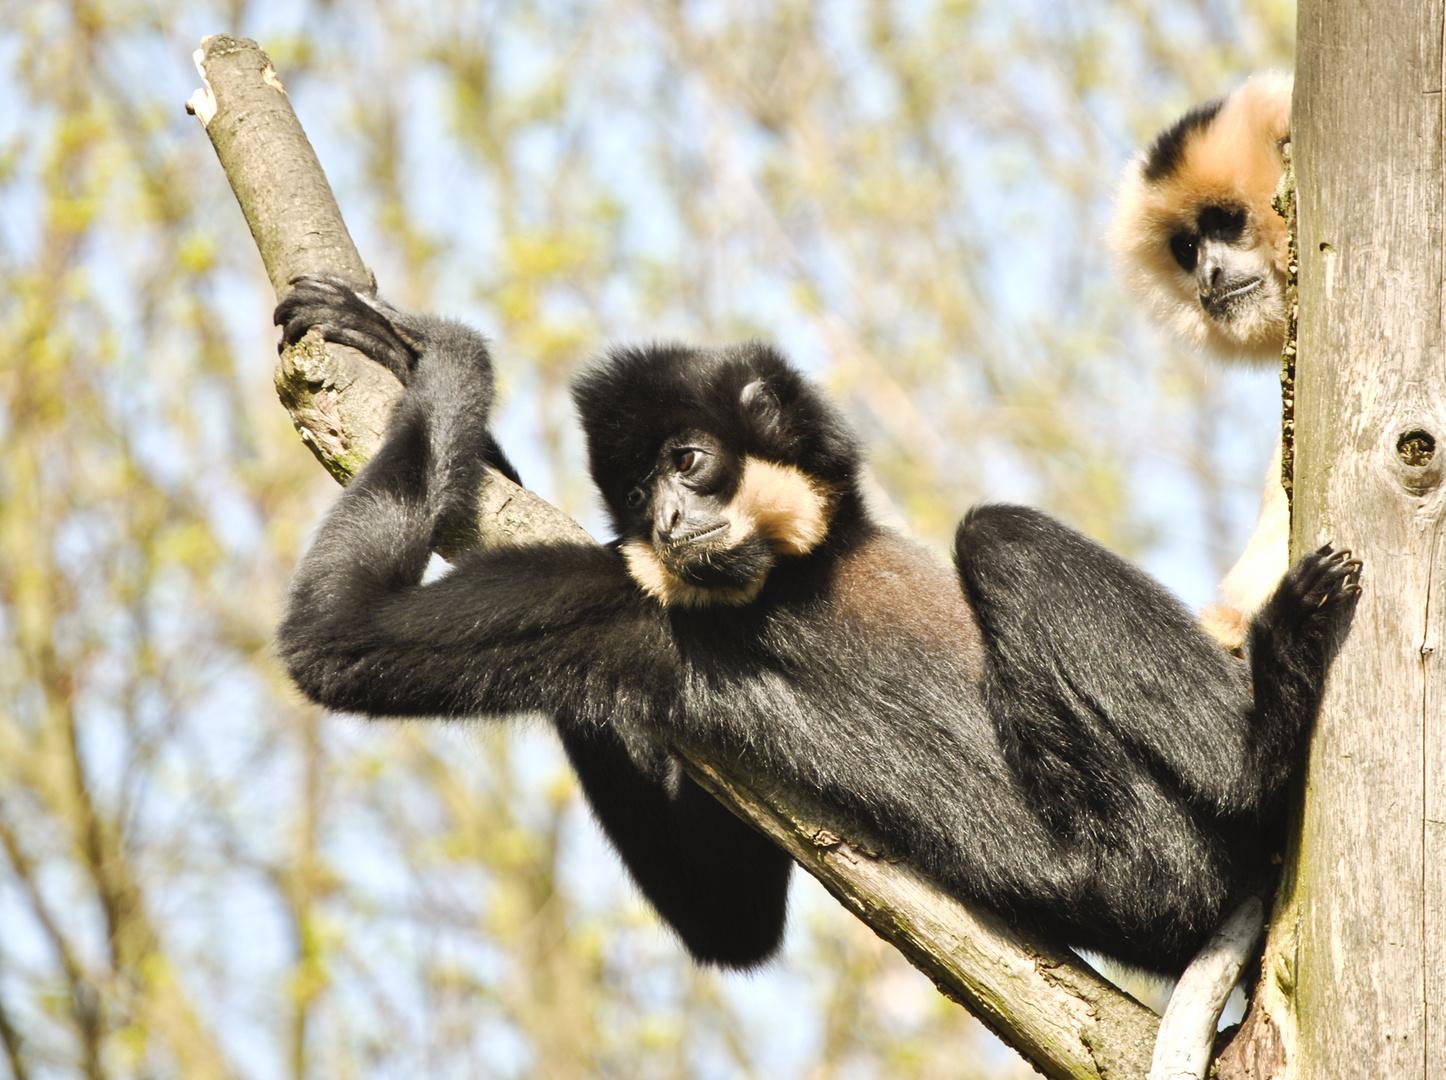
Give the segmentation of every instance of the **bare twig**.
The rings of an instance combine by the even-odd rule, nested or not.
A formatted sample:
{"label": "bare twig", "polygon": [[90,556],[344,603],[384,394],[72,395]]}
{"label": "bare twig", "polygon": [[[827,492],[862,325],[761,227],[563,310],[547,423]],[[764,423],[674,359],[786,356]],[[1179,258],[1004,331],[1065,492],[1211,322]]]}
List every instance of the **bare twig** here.
{"label": "bare twig", "polygon": [[1191,963],[1175,987],[1159,1029],[1149,1080],[1203,1080],[1207,1073],[1220,1016],[1243,968],[1255,952],[1264,924],[1264,902],[1260,896],[1250,895],[1224,922]]}

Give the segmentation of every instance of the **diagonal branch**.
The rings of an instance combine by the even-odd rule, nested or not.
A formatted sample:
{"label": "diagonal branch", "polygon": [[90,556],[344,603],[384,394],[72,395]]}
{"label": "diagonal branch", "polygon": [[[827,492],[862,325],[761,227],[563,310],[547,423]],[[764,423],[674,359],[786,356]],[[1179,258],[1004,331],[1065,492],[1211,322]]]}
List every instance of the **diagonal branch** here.
{"label": "diagonal branch", "polygon": [[[1139,1080],[1147,1070],[1159,1020],[1150,1011],[1104,982],[1066,948],[1022,936],[997,916],[945,895],[908,866],[838,836],[825,813],[797,792],[779,790],[775,781],[691,748],[673,748],[691,774],[726,805],[789,852],[854,914],[896,947],[949,997],[963,1005],[1049,1076],[1065,1080]],[[280,292],[296,273],[325,271],[366,286],[373,280],[351,241],[324,176],[267,56],[249,40],[222,36],[206,38],[195,57],[205,83],[187,107],[202,120],[242,207],[274,287]],[[277,376],[278,391],[303,439],[333,476],[344,484],[377,447],[400,386],[388,372],[351,349],[321,342],[311,334],[282,357]],[[502,544],[586,537],[580,526],[549,504],[493,472],[485,481],[480,507],[483,542]]]}

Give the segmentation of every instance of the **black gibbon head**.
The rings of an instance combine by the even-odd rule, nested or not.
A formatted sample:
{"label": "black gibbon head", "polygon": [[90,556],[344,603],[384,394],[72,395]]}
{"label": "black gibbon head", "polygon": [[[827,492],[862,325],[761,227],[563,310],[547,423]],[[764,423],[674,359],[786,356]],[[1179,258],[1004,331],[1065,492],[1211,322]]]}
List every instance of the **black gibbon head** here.
{"label": "black gibbon head", "polygon": [[856,438],[836,408],[769,345],[753,342],[713,350],[671,345],[616,349],[576,377],[572,390],[586,436],[591,473],[613,519],[632,576],[644,590],[665,605],[745,604],[754,599],[779,557],[804,555],[824,540],[840,497],[851,491],[861,462]]}
{"label": "black gibbon head", "polygon": [[1120,187],[1109,238],[1131,285],[1151,303],[1157,315],[1183,337],[1225,358],[1264,363],[1279,358],[1288,324],[1285,291],[1288,237],[1285,223],[1270,203],[1284,169],[1279,146],[1289,137],[1292,78],[1270,73],[1254,76],[1228,97],[1196,106],[1158,135],[1149,148],[1129,165]]}

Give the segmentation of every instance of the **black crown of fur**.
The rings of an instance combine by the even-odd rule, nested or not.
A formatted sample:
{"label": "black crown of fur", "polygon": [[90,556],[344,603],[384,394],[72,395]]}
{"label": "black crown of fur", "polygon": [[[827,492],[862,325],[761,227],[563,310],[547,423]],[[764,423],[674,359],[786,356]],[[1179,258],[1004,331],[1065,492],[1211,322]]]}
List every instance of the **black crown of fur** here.
{"label": "black crown of fur", "polygon": [[752,341],[718,348],[665,345],[613,348],[573,380],[572,392],[586,436],[591,476],[611,506],[620,507],[628,489],[653,469],[661,444],[670,437],[693,430],[710,433],[741,456],[755,456],[799,466],[807,474],[832,482],[845,482],[856,473],[861,459],[856,436],[835,406],[770,344]]}
{"label": "black crown of fur", "polygon": [[1160,132],[1145,153],[1143,176],[1148,183],[1156,184],[1170,177],[1179,168],[1187,142],[1194,134],[1209,127],[1224,106],[1226,98],[1222,97],[1201,103],[1193,107],[1171,125]]}

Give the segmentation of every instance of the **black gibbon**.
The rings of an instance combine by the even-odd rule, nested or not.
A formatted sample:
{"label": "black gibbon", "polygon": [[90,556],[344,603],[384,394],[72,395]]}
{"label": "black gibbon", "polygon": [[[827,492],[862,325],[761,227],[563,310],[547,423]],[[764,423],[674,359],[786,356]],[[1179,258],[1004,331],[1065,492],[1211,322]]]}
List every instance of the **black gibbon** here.
{"label": "black gibbon", "polygon": [[1333,635],[1357,589],[1358,563],[1327,547],[1297,563],[1251,626],[1248,663],[1219,650],[1168,593],[1132,566],[1040,512],[1013,506],[976,506],[957,529],[957,573],[869,519],[859,492],[860,445],[838,410],[770,346],[615,348],[573,384],[595,481],[619,535],[611,544],[561,543],[466,551],[442,577],[422,583],[431,550],[474,525],[479,472],[498,452],[487,427],[493,383],[485,340],[461,325],[400,312],[335,280],[300,278],[276,311],[288,343],[313,327],[386,363],[407,383],[381,450],[341,495],[296,571],[277,648],[299,688],[325,707],[377,716],[471,717],[540,712],[552,719],[595,815],[641,890],[698,961],[748,968],[774,953],[783,931],[790,860],[694,784],[667,753],[670,745],[704,746],[803,792],[959,897],[985,904],[1021,925],[1154,971],[1180,971],[1242,891],[1257,881],[1282,838],[1281,795],[1320,700]]}
{"label": "black gibbon", "polygon": [[[1288,322],[1286,279],[1288,237],[1286,224],[1271,203],[1283,172],[1282,143],[1289,138],[1292,80],[1284,74],[1256,74],[1229,96],[1197,105],[1159,133],[1149,147],[1128,165],[1120,187],[1109,237],[1128,283],[1149,302],[1156,316],[1180,335],[1223,361],[1258,365],[1279,364]],[[1251,617],[1269,597],[1288,566],[1289,513],[1277,456],[1267,474],[1257,526],[1243,554],[1221,583],[1218,604],[1202,612],[1202,625],[1228,649],[1242,648]]]}

